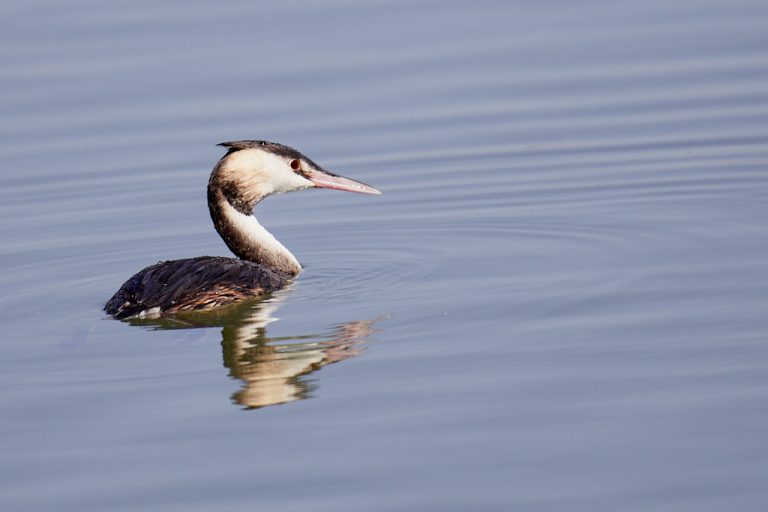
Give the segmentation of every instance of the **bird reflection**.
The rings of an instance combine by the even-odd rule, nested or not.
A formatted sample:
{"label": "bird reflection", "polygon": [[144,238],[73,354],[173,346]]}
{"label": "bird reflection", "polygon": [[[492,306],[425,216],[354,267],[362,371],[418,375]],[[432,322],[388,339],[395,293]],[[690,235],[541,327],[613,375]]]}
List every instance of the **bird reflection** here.
{"label": "bird reflection", "polygon": [[277,320],[273,313],[281,304],[284,293],[261,301],[243,303],[227,308],[204,312],[188,312],[182,315],[149,319],[131,319],[127,321],[132,325],[148,326],[159,329],[191,329],[205,327],[222,327],[222,340],[223,364],[229,371],[229,376],[243,381],[243,387],[232,395],[232,401],[249,409],[290,402],[309,397],[315,388],[308,375],[329,364],[339,362],[359,355],[365,350],[363,345],[374,332],[374,320],[348,322],[335,327],[329,335],[309,334],[296,336],[274,337],[267,336],[267,325]]}

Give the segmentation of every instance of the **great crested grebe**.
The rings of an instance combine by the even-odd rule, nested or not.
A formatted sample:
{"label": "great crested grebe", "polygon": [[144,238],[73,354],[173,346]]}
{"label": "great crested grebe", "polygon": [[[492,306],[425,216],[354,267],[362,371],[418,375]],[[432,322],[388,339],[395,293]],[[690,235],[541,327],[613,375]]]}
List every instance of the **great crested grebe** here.
{"label": "great crested grebe", "polygon": [[252,214],[253,207],[269,195],[311,188],[324,188],[368,194],[382,194],[378,190],[363,183],[330,173],[294,149],[281,144],[256,140],[244,140],[218,144],[229,149],[213,169],[208,183],[207,196],[209,209],[215,228],[228,247],[238,258],[206,256],[161,262],[143,269],[125,282],[104,307],[107,313],[118,319],[132,317],[212,308],[263,295],[280,289],[303,269],[294,255],[260,224]]}

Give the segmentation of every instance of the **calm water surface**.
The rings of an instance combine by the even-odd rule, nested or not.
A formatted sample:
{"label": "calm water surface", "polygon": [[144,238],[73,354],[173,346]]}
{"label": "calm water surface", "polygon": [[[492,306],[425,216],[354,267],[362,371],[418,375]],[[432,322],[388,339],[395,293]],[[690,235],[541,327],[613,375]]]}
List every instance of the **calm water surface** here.
{"label": "calm water surface", "polygon": [[[678,511],[766,510],[768,499],[768,3],[756,2],[365,2],[201,3],[7,2],[0,20],[0,326],[0,508],[11,511],[200,510],[361,511],[567,510]],[[314,190],[266,200],[256,214],[307,267],[293,286],[268,300],[217,313],[163,321],[122,323],[105,318],[100,307],[128,276],[156,260],[228,253],[212,228],[204,200],[208,172],[223,152],[214,143],[243,138],[271,139],[295,146],[327,168],[382,188],[381,198]]]}

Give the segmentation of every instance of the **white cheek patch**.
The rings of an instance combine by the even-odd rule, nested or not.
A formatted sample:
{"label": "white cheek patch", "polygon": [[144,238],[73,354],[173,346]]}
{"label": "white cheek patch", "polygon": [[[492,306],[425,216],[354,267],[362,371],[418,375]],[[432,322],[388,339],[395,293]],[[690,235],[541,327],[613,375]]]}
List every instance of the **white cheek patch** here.
{"label": "white cheek patch", "polygon": [[276,178],[274,188],[274,193],[282,193],[309,188],[315,186],[312,182],[292,170],[284,164],[284,168],[282,172],[276,172],[275,175]]}
{"label": "white cheek patch", "polygon": [[246,149],[234,153],[229,157],[228,166],[244,174],[249,174],[253,180],[258,182],[264,196],[272,194],[289,192],[309,188],[315,186],[312,182],[298,174],[290,167],[290,159],[257,149]]}

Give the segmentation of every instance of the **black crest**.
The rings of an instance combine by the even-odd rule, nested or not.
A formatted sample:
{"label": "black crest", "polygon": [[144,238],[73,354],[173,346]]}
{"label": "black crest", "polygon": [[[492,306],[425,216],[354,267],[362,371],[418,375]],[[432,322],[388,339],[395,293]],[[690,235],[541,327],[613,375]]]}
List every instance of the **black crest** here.
{"label": "black crest", "polygon": [[241,140],[237,141],[223,142],[216,145],[228,148],[228,154],[245,149],[262,149],[287,158],[292,159],[302,160],[317,169],[335,176],[335,175],[325,170],[310,159],[298,151],[288,146],[282,144],[261,140]]}
{"label": "black crest", "polygon": [[218,146],[227,147],[230,153],[245,149],[263,149],[273,153],[287,158],[308,160],[306,157],[296,150],[288,146],[282,144],[261,140],[242,140],[238,141],[223,142],[218,144]]}

